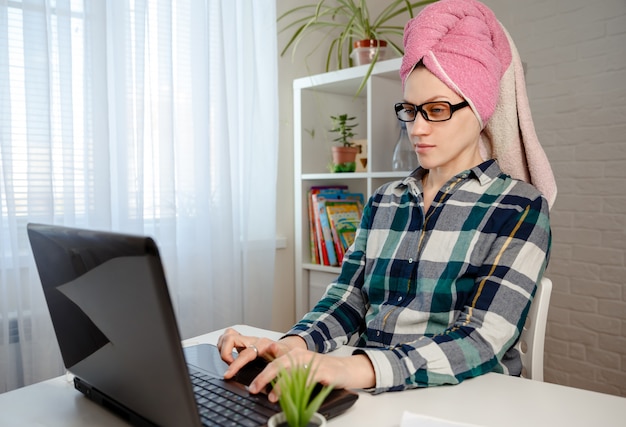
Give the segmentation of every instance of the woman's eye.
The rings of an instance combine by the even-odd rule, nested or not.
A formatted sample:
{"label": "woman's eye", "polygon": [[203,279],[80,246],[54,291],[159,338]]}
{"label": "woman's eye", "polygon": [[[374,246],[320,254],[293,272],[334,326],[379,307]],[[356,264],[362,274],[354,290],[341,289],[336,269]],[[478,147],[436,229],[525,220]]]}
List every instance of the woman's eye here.
{"label": "woman's eye", "polygon": [[443,104],[435,104],[433,105],[429,105],[427,109],[428,115],[433,117],[436,118],[444,117],[448,115],[449,109],[447,105]]}

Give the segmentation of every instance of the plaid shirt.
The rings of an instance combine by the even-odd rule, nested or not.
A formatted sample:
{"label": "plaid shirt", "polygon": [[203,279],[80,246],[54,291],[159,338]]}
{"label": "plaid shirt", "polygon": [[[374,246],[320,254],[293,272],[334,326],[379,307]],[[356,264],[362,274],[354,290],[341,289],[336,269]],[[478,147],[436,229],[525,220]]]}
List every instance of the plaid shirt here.
{"label": "plaid shirt", "polygon": [[547,200],[532,186],[504,175],[493,159],[452,178],[438,193],[425,216],[422,195],[421,177],[428,171],[419,168],[403,180],[382,185],[369,200],[353,245],[346,254],[339,277],[328,288],[323,298],[288,334],[304,337],[309,349],[325,353],[345,344],[361,347],[354,352],[368,355],[375,370],[376,380],[375,392],[444,384],[456,384],[464,379],[493,371],[518,376],[522,370],[518,351],[512,348],[518,339],[539,281],[547,264],[551,238]]}

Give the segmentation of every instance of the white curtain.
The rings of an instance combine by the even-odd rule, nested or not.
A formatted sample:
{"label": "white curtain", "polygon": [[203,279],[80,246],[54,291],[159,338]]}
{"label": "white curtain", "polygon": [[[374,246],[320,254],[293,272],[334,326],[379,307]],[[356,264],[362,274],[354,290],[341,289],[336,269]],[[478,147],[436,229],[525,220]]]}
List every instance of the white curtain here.
{"label": "white curtain", "polygon": [[63,367],[24,227],[29,221],[150,235],[159,245],[183,339],[238,322],[270,328],[274,276],[276,176],[278,138],[275,0],[0,0],[0,392],[61,374]]}

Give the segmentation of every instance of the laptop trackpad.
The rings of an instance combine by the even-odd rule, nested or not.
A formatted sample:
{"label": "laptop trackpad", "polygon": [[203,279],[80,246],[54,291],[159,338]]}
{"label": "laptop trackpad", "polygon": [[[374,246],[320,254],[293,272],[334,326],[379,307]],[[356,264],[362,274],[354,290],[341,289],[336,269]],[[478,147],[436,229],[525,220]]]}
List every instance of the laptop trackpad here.
{"label": "laptop trackpad", "polygon": [[199,344],[197,345],[189,346],[183,348],[186,362],[218,378],[223,378],[224,372],[228,369],[228,364],[221,359],[219,352],[216,346],[209,344]]}

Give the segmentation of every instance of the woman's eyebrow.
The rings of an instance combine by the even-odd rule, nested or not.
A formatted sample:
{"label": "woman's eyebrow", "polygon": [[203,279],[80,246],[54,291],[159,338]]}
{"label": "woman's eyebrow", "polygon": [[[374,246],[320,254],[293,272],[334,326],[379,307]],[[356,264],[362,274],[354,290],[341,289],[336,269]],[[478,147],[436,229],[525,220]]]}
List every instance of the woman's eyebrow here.
{"label": "woman's eyebrow", "polygon": [[451,102],[450,98],[444,95],[435,95],[431,97],[420,103],[415,103],[410,101],[405,98],[404,97],[402,103],[407,103],[415,105],[422,105],[422,104],[430,102],[445,101]]}

